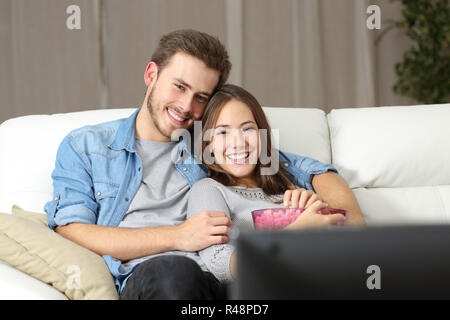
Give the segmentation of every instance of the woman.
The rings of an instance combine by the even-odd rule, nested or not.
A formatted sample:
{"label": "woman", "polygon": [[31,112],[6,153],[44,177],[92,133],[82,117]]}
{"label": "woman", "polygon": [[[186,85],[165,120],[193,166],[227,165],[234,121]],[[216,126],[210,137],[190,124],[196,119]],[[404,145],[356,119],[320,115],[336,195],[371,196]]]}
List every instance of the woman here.
{"label": "woman", "polygon": [[[231,233],[241,230],[254,228],[250,211],[264,208],[285,207],[303,207],[307,208],[298,218],[284,229],[294,229],[317,226],[333,225],[343,221],[344,217],[339,214],[323,216],[316,212],[326,206],[313,191],[298,186],[313,189],[309,181],[311,174],[301,171],[297,177],[290,174],[281,167],[272,174],[266,174],[274,162],[278,163],[279,157],[277,150],[272,150],[269,124],[259,103],[249,92],[237,86],[228,84],[222,87],[210,100],[205,110],[202,126],[203,135],[202,148],[204,161],[208,167],[208,177],[197,182],[191,189],[188,206],[188,217],[198,212],[209,210],[223,211],[230,217],[233,223]],[[199,252],[200,256],[212,273],[221,281],[229,281],[236,277],[236,255],[234,246],[228,243],[211,246]],[[330,170],[337,171],[331,166],[312,159],[301,157],[308,163],[308,167],[314,168],[314,175]],[[272,160],[268,163],[261,160],[264,153]],[[266,135],[260,135],[265,129]],[[227,231],[224,226],[223,234]]]}

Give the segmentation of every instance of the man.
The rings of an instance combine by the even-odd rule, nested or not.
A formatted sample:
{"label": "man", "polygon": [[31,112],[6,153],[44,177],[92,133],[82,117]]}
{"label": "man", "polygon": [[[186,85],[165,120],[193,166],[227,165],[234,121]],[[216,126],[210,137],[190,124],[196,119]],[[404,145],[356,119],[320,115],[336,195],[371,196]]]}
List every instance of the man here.
{"label": "man", "polygon": [[[186,141],[170,141],[175,129],[189,129],[195,120],[200,120],[206,104],[216,89],[225,83],[231,68],[226,50],[217,39],[207,34],[191,30],[180,30],[161,37],[159,45],[145,71],[144,79],[147,89],[142,106],[128,118],[74,130],[61,142],[52,176],[54,187],[54,198],[44,206],[48,216],[49,226],[61,235],[103,256],[115,280],[121,299],[218,299],[225,298],[224,288],[202,263],[196,252],[211,245],[227,242],[231,222],[223,212],[206,211],[196,214],[186,220],[186,210],[188,191],[195,182],[207,175],[201,166],[194,162]],[[329,205],[347,209],[351,213],[349,223],[361,220],[361,214],[353,195],[341,178],[333,171],[317,172],[312,181],[314,187]]]}

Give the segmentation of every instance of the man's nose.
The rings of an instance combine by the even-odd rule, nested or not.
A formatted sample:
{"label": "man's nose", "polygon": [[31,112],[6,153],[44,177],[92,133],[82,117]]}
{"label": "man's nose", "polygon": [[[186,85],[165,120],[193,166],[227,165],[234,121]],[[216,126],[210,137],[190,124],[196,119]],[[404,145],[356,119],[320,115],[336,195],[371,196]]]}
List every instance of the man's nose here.
{"label": "man's nose", "polygon": [[193,106],[194,102],[194,97],[193,95],[185,94],[180,100],[180,106],[182,109],[182,111],[183,113],[192,115]]}

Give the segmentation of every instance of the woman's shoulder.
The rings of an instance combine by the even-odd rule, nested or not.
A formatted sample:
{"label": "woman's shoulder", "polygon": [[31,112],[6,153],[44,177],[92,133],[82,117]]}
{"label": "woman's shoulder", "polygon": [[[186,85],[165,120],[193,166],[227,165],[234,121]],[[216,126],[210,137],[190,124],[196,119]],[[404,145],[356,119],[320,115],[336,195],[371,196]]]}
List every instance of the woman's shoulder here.
{"label": "woman's shoulder", "polygon": [[198,190],[211,189],[216,188],[222,190],[226,187],[217,181],[211,178],[207,177],[200,180],[195,183],[192,188],[194,190]]}

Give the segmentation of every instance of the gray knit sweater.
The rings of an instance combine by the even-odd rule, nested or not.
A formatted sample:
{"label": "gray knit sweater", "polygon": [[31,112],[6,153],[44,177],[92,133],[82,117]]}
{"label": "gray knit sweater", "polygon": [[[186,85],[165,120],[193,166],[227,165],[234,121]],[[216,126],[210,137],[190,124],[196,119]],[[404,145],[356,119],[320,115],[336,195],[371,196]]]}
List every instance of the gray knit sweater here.
{"label": "gray knit sweater", "polygon": [[233,222],[233,226],[231,230],[230,240],[227,244],[213,245],[203,250],[199,251],[199,255],[208,268],[219,280],[224,282],[232,280],[230,269],[230,259],[235,247],[233,243],[240,231],[245,230],[254,229],[251,211],[259,209],[270,208],[278,208],[284,206],[281,204],[276,204],[273,202],[283,199],[283,194],[270,196],[266,195],[261,188],[247,188],[235,186],[231,187],[227,187],[210,178],[206,178],[197,182],[191,189],[188,204],[187,216],[189,217],[202,211],[223,211],[230,217]]}

